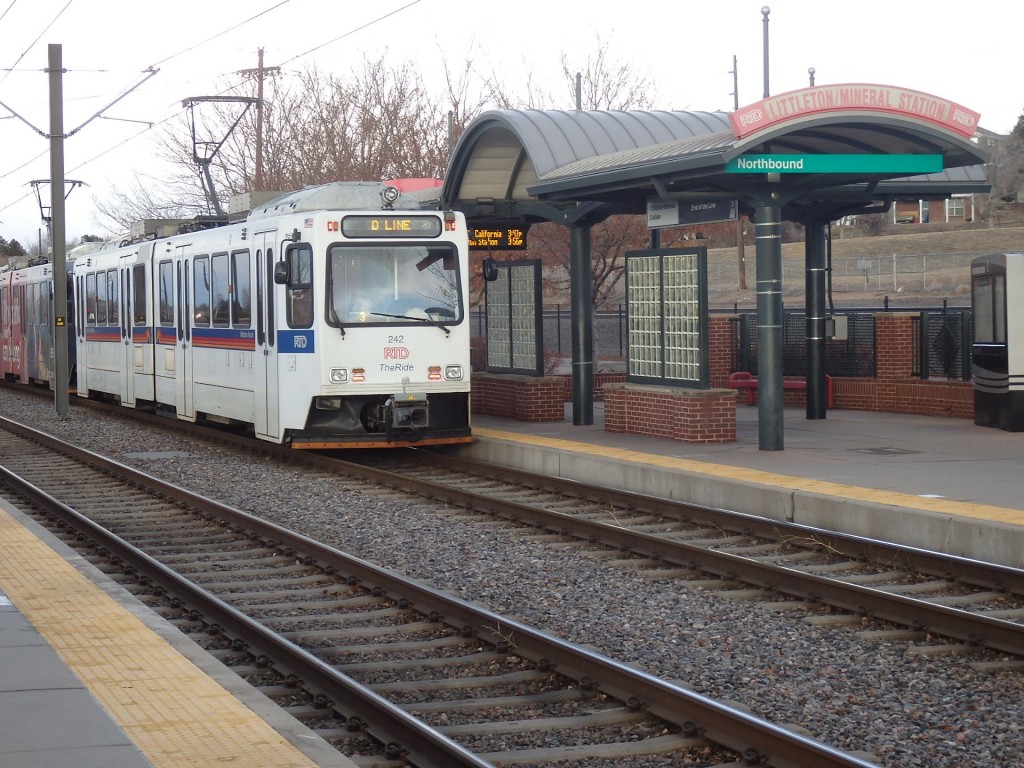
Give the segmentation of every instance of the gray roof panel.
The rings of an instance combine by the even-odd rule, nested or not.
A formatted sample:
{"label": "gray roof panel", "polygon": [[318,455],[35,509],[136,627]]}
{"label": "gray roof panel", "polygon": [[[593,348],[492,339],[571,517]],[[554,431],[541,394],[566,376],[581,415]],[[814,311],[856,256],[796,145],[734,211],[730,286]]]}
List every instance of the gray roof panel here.
{"label": "gray roof panel", "polygon": [[[475,147],[489,131],[502,130],[514,135],[524,148],[538,178],[569,164],[595,157],[729,129],[728,114],[722,112],[520,110],[497,110],[482,114],[469,126],[456,147],[451,168],[446,176],[442,199],[448,202],[466,198],[460,193],[465,175],[474,176],[469,159]],[[510,163],[503,178],[498,169],[489,168],[487,176],[465,179],[475,196],[502,199],[514,185],[509,183],[515,170]],[[492,194],[480,195],[481,189],[490,189]]]}

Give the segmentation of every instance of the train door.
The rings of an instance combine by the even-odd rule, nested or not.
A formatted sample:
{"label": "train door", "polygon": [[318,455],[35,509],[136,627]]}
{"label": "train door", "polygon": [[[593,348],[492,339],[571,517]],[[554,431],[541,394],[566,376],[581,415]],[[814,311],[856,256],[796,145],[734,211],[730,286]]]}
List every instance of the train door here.
{"label": "train door", "polygon": [[255,240],[255,312],[256,342],[253,366],[256,379],[256,420],[255,429],[257,436],[277,440],[280,432],[279,405],[279,391],[276,331],[277,324],[273,274],[276,251],[276,231],[256,233]]}
{"label": "train door", "polygon": [[[204,272],[197,274],[191,246],[183,246],[176,249],[175,262],[175,285],[178,326],[176,360],[178,365],[176,378],[177,386],[177,416],[194,422],[196,418],[193,387],[194,365],[192,337],[196,314],[201,312],[209,314],[209,276]],[[205,287],[205,302],[201,296],[196,295],[197,288],[196,281],[200,281]]]}
{"label": "train door", "polygon": [[156,328],[153,316],[154,311],[150,299],[150,272],[153,268],[152,254],[153,244],[146,243],[140,246],[138,259],[129,265],[130,269],[125,269],[123,290],[126,297],[125,313],[129,339],[133,350],[131,360],[134,370],[132,389],[136,403],[140,400],[153,402],[157,400],[155,376],[156,362]]}
{"label": "train door", "polygon": [[10,345],[11,333],[10,310],[10,292],[11,272],[0,272],[0,374],[7,378],[11,373],[10,358],[11,352]]}
{"label": "train door", "polygon": [[26,283],[24,270],[13,274],[11,285],[11,348],[12,352],[10,362],[14,380],[27,381],[25,331],[27,321],[26,312],[25,295]]}
{"label": "train door", "polygon": [[[135,407],[134,373],[141,361],[136,361],[135,347],[132,335],[132,318],[130,289],[132,265],[135,261],[134,254],[120,256],[117,273],[116,296],[110,296],[112,306],[111,313],[117,312],[116,318],[120,333],[123,353],[122,368],[124,374],[121,378],[121,388],[120,396],[121,404],[127,407]],[[116,319],[111,317],[111,322]]]}

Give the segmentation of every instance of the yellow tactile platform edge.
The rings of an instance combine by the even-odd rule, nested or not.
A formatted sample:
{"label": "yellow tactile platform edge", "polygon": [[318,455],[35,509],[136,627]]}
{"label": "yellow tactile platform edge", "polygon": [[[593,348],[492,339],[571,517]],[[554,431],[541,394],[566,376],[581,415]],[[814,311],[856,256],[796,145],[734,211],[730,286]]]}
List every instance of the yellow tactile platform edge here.
{"label": "yellow tactile platform edge", "polygon": [[175,768],[226,765],[268,768],[316,768],[314,763],[244,705],[89,580],[0,507],[0,587],[156,768]]}
{"label": "yellow tactile platform edge", "polygon": [[898,492],[803,478],[736,466],[669,457],[629,450],[587,444],[555,438],[527,435],[499,430],[475,428],[474,433],[479,436],[599,456],[616,460],[632,462],[727,479],[733,481],[739,480],[819,494],[936,513],[967,517],[1012,525],[1024,526],[1024,512],[997,506],[944,499],[929,498]]}

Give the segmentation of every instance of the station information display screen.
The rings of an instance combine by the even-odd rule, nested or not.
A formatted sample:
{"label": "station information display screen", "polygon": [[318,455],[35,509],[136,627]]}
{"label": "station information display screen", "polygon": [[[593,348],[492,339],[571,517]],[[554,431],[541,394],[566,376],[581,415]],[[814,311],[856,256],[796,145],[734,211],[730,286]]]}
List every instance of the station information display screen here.
{"label": "station information display screen", "polygon": [[526,241],[527,229],[522,226],[483,226],[477,227],[471,225],[468,230],[470,250],[526,250]]}

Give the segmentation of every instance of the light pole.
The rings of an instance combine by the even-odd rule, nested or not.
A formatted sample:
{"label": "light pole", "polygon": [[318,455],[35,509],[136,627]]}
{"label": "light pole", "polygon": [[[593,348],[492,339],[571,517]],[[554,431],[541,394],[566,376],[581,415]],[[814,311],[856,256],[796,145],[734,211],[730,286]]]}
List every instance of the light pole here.
{"label": "light pole", "polygon": [[815,71],[816,71],[814,67],[808,68],[809,82],[810,87],[814,87],[815,83]]}
{"label": "light pole", "polygon": [[764,5],[761,9],[763,20],[763,74],[764,82],[763,97],[768,98],[770,94],[769,81],[769,20],[770,8]]}

